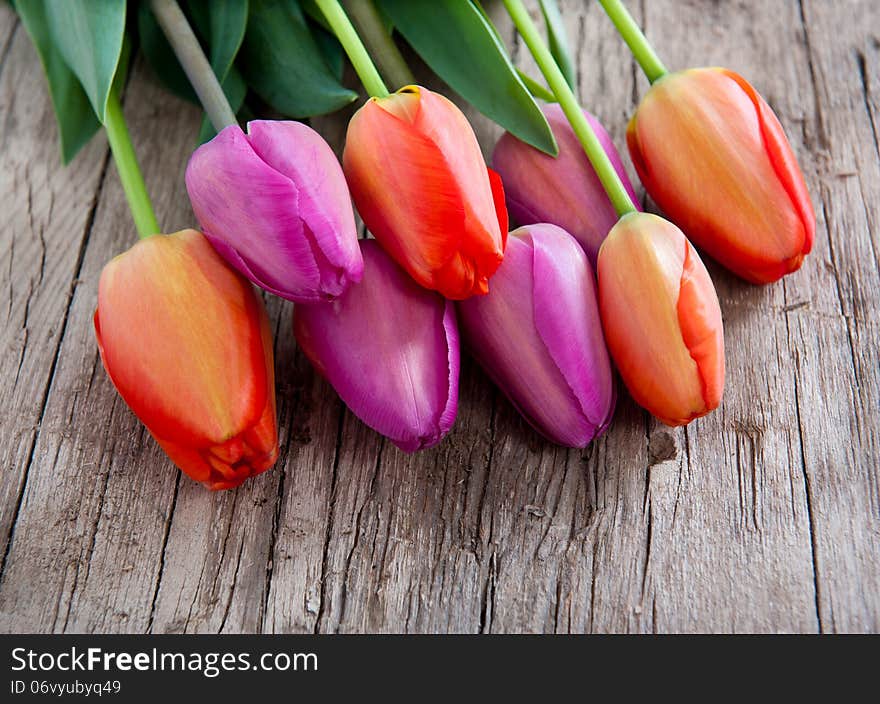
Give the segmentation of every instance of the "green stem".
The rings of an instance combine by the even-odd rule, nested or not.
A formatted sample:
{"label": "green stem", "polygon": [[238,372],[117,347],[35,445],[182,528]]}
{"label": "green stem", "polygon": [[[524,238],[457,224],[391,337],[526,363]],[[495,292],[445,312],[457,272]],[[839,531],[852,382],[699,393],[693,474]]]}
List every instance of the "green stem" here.
{"label": "green stem", "polygon": [[227,126],[237,124],[237,120],[217,78],[184,14],[176,0],[151,0],[150,7],[198,97],[210,121],[218,132]]}
{"label": "green stem", "polygon": [[521,0],[503,0],[508,12],[561,106],[612,203],[619,216],[637,210],[603,147],[592,129],[566,80],[530,17]]}
{"label": "green stem", "polygon": [[369,94],[374,97],[386,97],[389,92],[359,37],[355,31],[348,17],[337,0],[314,0],[342,45],[362,83]]}
{"label": "green stem", "polygon": [[145,238],[161,232],[142,176],[123,115],[118,93],[115,86],[109,94],[104,125],[117,169],[139,236]]}
{"label": "green stem", "polygon": [[599,2],[628,46],[650,82],[653,83],[668,72],[634,19],[620,0],[599,0]]}
{"label": "green stem", "polygon": [[342,0],[342,4],[371,56],[372,56],[381,74],[396,89],[416,82],[397,45],[386,28],[373,0]]}

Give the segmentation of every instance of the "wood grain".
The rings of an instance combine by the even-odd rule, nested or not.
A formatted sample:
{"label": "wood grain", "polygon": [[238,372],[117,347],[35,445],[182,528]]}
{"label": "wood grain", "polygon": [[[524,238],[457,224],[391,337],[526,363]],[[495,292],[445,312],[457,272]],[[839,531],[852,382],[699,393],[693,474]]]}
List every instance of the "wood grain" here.
{"label": "wood grain", "polygon": [[[668,67],[723,64],[748,76],[778,113],[802,165],[818,216],[817,242],[801,271],[772,286],[751,287],[709,262],[725,319],[728,386],[721,409],[681,430],[662,427],[622,393],[612,430],[584,451],[560,449],[537,437],[471,361],[464,360],[459,418],[449,438],[435,449],[408,456],[357,421],[297,350],[290,329],[291,304],[268,299],[274,327],[282,455],[275,469],[231,492],[211,495],[175,471],[115,393],[98,360],[90,323],[102,264],[132,243],[135,233],[104,140],[98,137],[68,169],[59,169],[53,119],[35,54],[10,9],[0,6],[0,195],[8,221],[0,236],[7,321],[3,329],[0,518],[0,632],[880,632],[880,271],[878,223],[880,216],[880,8],[870,0],[775,0],[768,2],[689,0],[629,1]],[[125,90],[125,110],[162,225],[171,231],[194,224],[181,177],[197,131],[198,111],[165,94],[139,61]],[[581,99],[623,147],[623,129],[648,85],[596,3],[570,0],[560,3],[576,55]],[[517,64],[536,77],[539,73],[496,2],[488,7]],[[313,121],[338,150],[347,113]],[[487,159],[500,131],[468,109]],[[422,79],[426,69],[409,54]]]}

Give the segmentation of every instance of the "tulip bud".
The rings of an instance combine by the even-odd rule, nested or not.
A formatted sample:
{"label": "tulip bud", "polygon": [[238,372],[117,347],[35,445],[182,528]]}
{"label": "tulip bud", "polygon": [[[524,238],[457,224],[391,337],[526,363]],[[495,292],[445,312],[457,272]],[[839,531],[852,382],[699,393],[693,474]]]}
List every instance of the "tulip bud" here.
{"label": "tulip bud", "polygon": [[278,455],[271,331],[262,301],[249,283],[226,265],[205,238],[193,229],[149,237],[108,263],[101,274],[94,324],[102,362],[120,395],[176,465],[192,478],[215,490],[230,488],[271,467]]}
{"label": "tulip bud", "polygon": [[[543,112],[554,133],[559,149],[558,157],[550,156],[521,141],[509,133],[505,133],[496,145],[492,158],[493,167],[503,179],[506,201],[510,215],[517,224],[553,223],[574,236],[595,266],[600,244],[617,221],[618,216],[569,121],[558,103],[544,106]],[[617,150],[607,132],[593,115],[583,111],[637,209],[639,203]]]}
{"label": "tulip bud", "polygon": [[746,80],[729,70],[718,68],[700,68],[669,74],[654,82],[629,125],[627,138],[631,156],[641,181],[662,210],[704,251],[740,276],[754,283],[770,283],[799,268],[814,241],[815,217],[802,174],[780,124],[770,107]]}
{"label": "tulip bud", "polygon": [[294,333],[301,349],[357,417],[405,451],[410,452],[434,446],[447,434],[455,419],[457,411],[459,372],[459,340],[453,304],[435,293],[420,287],[397,266],[375,241],[361,241],[364,266],[363,280],[332,302],[298,306],[294,309]]}
{"label": "tulip bud", "polygon": [[351,201],[342,170],[331,148],[313,129],[295,121],[250,121],[247,135],[237,125],[224,128],[214,139],[198,148],[193,154],[186,171],[186,184],[194,212],[205,234],[220,254],[233,266],[261,288],[293,301],[308,302],[333,299],[343,293],[351,282],[359,281],[363,269]]}
{"label": "tulip bud", "polygon": [[616,405],[611,366],[602,332],[592,268],[575,239],[558,227],[550,224],[538,224],[520,228],[510,233],[504,261],[493,279],[492,290],[487,296],[471,298],[458,304],[461,326],[468,348],[520,412],[538,431],[554,442],[571,447],[584,447],[607,428]]}
{"label": "tulip bud", "polygon": [[720,309],[713,284],[697,252],[679,229],[664,219],[644,212],[624,215],[601,246],[598,262],[599,302],[605,336],[612,357],[633,398],[667,425],[684,425],[716,408],[720,404],[724,383],[723,332]]}
{"label": "tulip bud", "polygon": [[502,260],[508,221],[499,177],[486,169],[475,134],[461,111],[445,97],[418,86],[408,86],[385,98],[371,98],[350,120],[342,164],[357,208],[367,227],[389,254],[420,284],[454,300],[488,292],[488,280]]}

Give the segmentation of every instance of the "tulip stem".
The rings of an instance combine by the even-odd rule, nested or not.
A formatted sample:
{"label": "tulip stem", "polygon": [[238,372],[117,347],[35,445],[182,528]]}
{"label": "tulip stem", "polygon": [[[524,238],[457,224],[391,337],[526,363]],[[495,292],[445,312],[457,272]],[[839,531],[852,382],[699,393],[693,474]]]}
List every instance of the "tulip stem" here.
{"label": "tulip stem", "polygon": [[176,0],[151,0],[150,7],[198,97],[211,123],[218,132],[227,126],[237,124],[237,120],[217,78],[184,14]]}
{"label": "tulip stem", "polygon": [[357,32],[360,36],[369,53],[373,57],[381,75],[396,89],[416,82],[399,49],[385,25],[373,0],[342,0],[342,4]]}
{"label": "tulip stem", "polygon": [[367,92],[373,97],[386,97],[389,92],[347,15],[337,0],[314,0],[324,15],[328,23],[339,40]]}
{"label": "tulip stem", "polygon": [[648,79],[652,84],[668,72],[634,19],[620,0],[598,0],[601,5],[630,49]]}
{"label": "tulip stem", "polygon": [[619,217],[637,210],[608,156],[586,118],[572,91],[560,69],[531,19],[521,0],[504,0],[504,4],[516,27],[528,47],[570,123]]}
{"label": "tulip stem", "polygon": [[106,110],[104,126],[117,169],[130,210],[140,237],[145,238],[160,232],[158,224],[133,147],[123,114],[117,88],[115,86],[109,93]]}

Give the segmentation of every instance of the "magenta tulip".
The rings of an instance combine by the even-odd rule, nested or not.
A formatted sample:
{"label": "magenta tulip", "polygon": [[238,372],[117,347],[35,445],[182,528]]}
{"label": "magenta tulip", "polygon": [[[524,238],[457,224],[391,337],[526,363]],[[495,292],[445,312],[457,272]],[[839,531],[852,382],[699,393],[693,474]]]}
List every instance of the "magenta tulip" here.
{"label": "magenta tulip", "polygon": [[331,148],[318,133],[300,122],[260,120],[249,122],[247,135],[237,126],[226,127],[214,139],[198,148],[191,157],[186,173],[186,184],[194,212],[204,233],[217,251],[233,266],[261,288],[293,301],[310,302],[335,299],[362,276],[363,266],[349,192],[341,168]]}
{"label": "magenta tulip", "polygon": [[434,292],[421,287],[396,265],[374,240],[363,240],[361,244],[364,266],[363,281],[352,286],[333,302],[296,306],[294,313],[294,332],[300,348],[358,418],[408,453],[436,445],[447,434],[455,419],[457,411],[459,372],[459,339],[453,304]]}
{"label": "magenta tulip", "polygon": [[[505,133],[496,145],[492,158],[493,167],[502,177],[509,214],[520,225],[551,223],[557,225],[575,237],[589,257],[591,265],[595,268],[600,244],[617,221],[618,216],[569,122],[558,104],[544,106],[543,111],[555,135],[559,149],[558,157],[552,157],[519,140],[509,133]],[[626,188],[634,205],[639,208],[637,197],[627,175],[620,156],[607,132],[593,115],[585,111],[585,115]]]}
{"label": "magenta tulip", "polygon": [[458,304],[459,318],[466,345],[482,366],[527,420],[540,432],[553,442],[572,447],[584,447],[607,428],[613,414],[616,397],[610,360],[603,336],[598,306],[595,280],[589,261],[573,237],[555,225],[537,224],[523,227],[510,233],[504,260],[492,280],[492,288],[486,296],[471,298]]}

